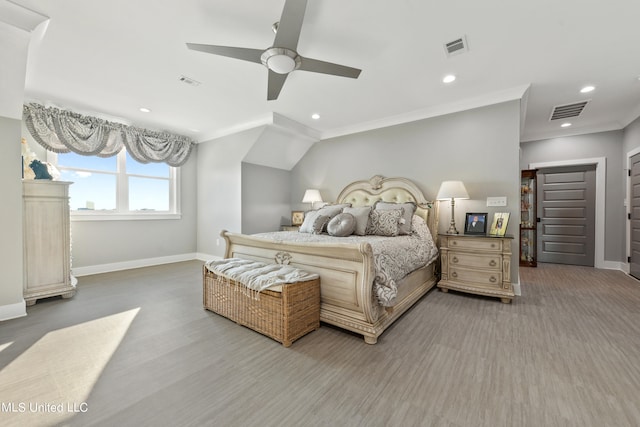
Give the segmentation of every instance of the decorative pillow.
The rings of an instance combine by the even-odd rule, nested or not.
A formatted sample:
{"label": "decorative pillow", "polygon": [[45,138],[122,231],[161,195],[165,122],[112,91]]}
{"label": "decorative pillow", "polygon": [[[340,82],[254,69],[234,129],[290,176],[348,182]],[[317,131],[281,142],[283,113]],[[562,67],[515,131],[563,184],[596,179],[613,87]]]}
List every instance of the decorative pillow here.
{"label": "decorative pillow", "polygon": [[[342,213],[344,207],[349,206],[344,204],[342,205],[327,205],[319,209],[318,210],[319,213],[328,217],[329,219],[330,220],[337,215],[341,213]],[[326,224],[325,227],[323,231],[327,231],[326,228]]]}
{"label": "decorative pillow", "polygon": [[364,207],[346,207],[343,209],[343,213],[347,213],[353,215],[356,222],[356,226],[353,234],[359,235],[361,236],[366,234],[366,231],[369,220],[369,216],[372,208],[369,205]]}
{"label": "decorative pillow", "polygon": [[412,228],[412,218],[416,210],[416,204],[413,202],[398,203],[394,203],[379,201],[374,205],[374,209],[379,210],[393,210],[402,208],[404,211],[402,218],[399,224],[399,234],[402,235],[411,234]]}
{"label": "decorative pillow", "polygon": [[323,215],[325,215],[330,217],[331,218],[335,217],[337,215],[342,212],[345,206],[343,205],[327,205],[317,210]]}
{"label": "decorative pillow", "polygon": [[327,225],[327,229],[328,233],[332,236],[341,237],[345,237],[351,235],[354,231],[356,227],[356,218],[352,215],[348,213],[340,213],[330,220]]}
{"label": "decorative pillow", "polygon": [[320,234],[325,226],[329,220],[329,217],[325,215],[321,215],[318,211],[310,211],[306,213],[303,223],[300,227],[299,232],[303,233],[307,233]]}
{"label": "decorative pillow", "polygon": [[370,214],[370,219],[367,227],[366,234],[371,235],[378,235],[392,237],[398,235],[399,222],[403,214],[403,209],[391,210],[377,210],[373,209]]}

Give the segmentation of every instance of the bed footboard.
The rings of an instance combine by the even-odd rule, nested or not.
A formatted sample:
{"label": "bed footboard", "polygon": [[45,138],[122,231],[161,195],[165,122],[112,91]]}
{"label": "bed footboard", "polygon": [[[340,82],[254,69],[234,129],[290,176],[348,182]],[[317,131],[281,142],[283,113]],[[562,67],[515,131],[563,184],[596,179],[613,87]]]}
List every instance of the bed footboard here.
{"label": "bed footboard", "polygon": [[385,309],[377,303],[373,294],[373,280],[375,275],[372,249],[368,243],[356,244],[304,244],[277,242],[257,237],[223,231],[221,235],[226,241],[225,258],[237,257],[271,263],[287,264],[320,275],[321,301],[320,320],[363,335],[366,343],[375,344],[379,335],[396,319],[435,284],[432,265],[418,270],[405,279],[411,282],[407,292],[392,309]]}

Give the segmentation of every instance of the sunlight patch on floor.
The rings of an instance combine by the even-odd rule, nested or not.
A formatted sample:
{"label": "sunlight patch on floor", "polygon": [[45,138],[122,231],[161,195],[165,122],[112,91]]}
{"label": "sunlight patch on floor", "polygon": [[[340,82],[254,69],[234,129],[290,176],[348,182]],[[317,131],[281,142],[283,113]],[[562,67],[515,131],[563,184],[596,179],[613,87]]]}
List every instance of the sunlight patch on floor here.
{"label": "sunlight patch on floor", "polygon": [[[8,365],[0,371],[0,389],[2,418],[9,414],[9,423],[4,425],[26,425],[52,425],[71,417],[75,413],[90,410],[86,402],[93,388],[107,364],[117,349],[140,309],[136,308],[131,310],[50,332],[44,336]],[[0,345],[0,351],[12,343]]]}

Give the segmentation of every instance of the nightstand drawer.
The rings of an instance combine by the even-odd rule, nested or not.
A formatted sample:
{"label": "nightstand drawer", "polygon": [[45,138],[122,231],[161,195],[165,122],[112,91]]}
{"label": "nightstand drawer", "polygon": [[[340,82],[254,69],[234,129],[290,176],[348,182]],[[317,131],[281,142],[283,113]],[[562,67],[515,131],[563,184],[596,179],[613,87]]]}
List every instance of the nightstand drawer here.
{"label": "nightstand drawer", "polygon": [[499,255],[483,255],[467,253],[457,251],[449,254],[449,266],[452,267],[460,266],[465,267],[478,268],[494,270],[502,270],[502,257]]}
{"label": "nightstand drawer", "polygon": [[486,271],[470,270],[462,268],[454,268],[449,268],[449,281],[458,282],[469,284],[475,284],[488,287],[502,288],[502,271]]}
{"label": "nightstand drawer", "polygon": [[449,237],[449,248],[452,250],[459,249],[494,251],[502,251],[502,240],[493,238],[463,238]]}

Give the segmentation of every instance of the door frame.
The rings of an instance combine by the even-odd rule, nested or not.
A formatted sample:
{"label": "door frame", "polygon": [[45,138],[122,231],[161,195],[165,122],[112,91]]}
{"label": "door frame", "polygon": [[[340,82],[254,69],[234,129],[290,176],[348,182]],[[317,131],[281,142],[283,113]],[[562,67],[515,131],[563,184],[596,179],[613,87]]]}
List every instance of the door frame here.
{"label": "door frame", "polygon": [[635,155],[640,153],[640,146],[626,153],[627,158],[626,181],[626,192],[625,196],[624,205],[626,209],[626,231],[625,235],[626,243],[626,258],[624,263],[622,263],[624,271],[628,274],[630,273],[630,263],[627,261],[631,255],[631,240],[630,235],[631,233],[630,222],[628,219],[631,212],[630,202],[631,194],[631,186],[629,176],[629,172],[631,169],[631,158]]}
{"label": "door frame", "polygon": [[594,268],[609,269],[618,269],[618,265],[609,265],[604,259],[605,212],[606,184],[606,157],[567,160],[546,162],[529,163],[529,169],[536,169],[566,166],[596,165],[596,205],[595,209],[594,264]]}

